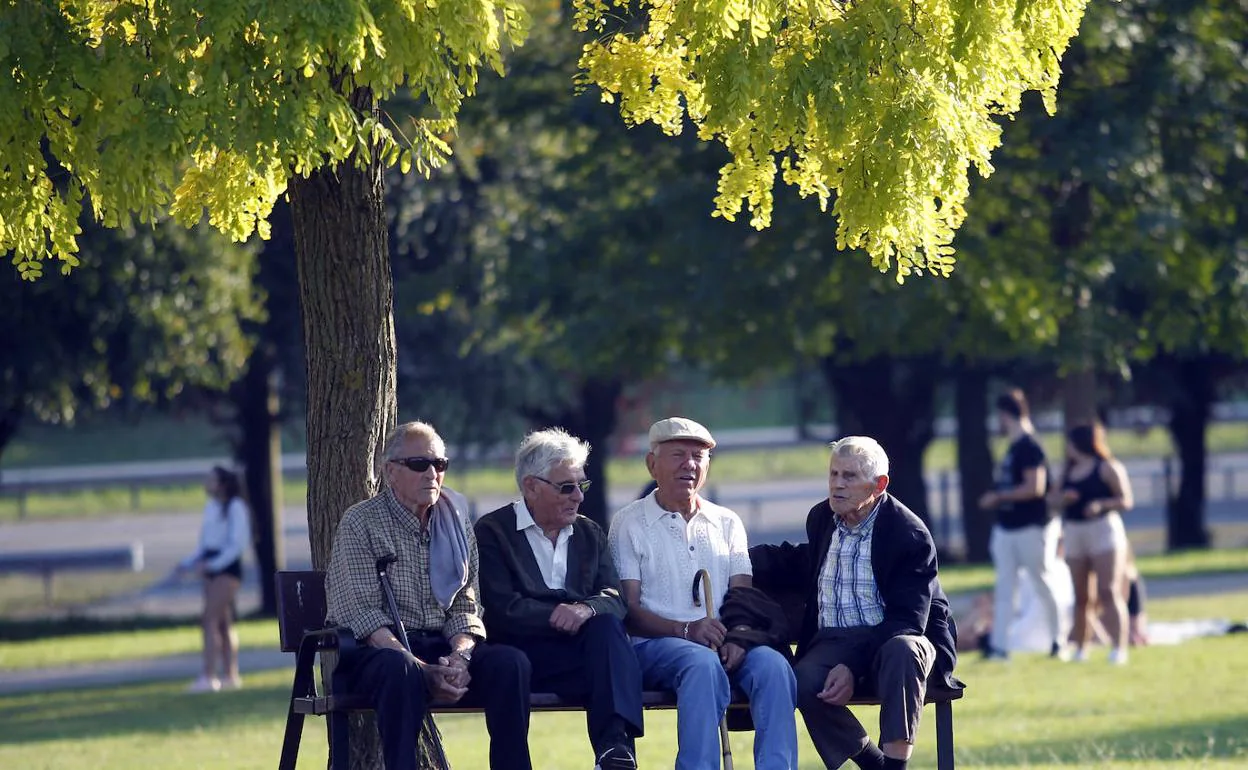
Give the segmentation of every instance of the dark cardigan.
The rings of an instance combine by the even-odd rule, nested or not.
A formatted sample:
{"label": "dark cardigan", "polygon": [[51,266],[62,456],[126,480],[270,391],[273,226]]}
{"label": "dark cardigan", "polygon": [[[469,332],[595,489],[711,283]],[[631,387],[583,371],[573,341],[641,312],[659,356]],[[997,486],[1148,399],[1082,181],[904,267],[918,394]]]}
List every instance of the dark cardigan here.
{"label": "dark cardigan", "polygon": [[[937,575],[936,549],[929,531],[916,514],[885,492],[874,524],[871,554],[873,573],[885,608],[883,621],[875,627],[873,645],[845,663],[858,679],[866,673],[875,652],[891,637],[902,635],[925,635],[935,647],[936,657],[930,680],[954,690],[963,686],[952,674],[956,661],[956,627]],[[777,596],[801,597],[801,630],[798,636],[797,658],[805,653],[818,627],[818,581],[835,529],[831,507],[826,499],[810,509],[806,524],[808,542],[800,544],[762,545],[750,549],[755,586]]]}
{"label": "dark cardigan", "polygon": [[560,636],[549,624],[550,615],[557,605],[565,603],[583,603],[593,608],[597,614],[611,614],[623,619],[627,607],[620,595],[618,575],[611,559],[606,536],[599,526],[584,516],[578,516],[573,525],[573,533],[568,542],[568,566],[564,589],[551,589],[546,586],[525,533],[516,529],[516,517],[513,505],[508,504],[482,517],[474,526],[480,556],[479,579],[484,621],[490,641],[504,643],[509,639]]}

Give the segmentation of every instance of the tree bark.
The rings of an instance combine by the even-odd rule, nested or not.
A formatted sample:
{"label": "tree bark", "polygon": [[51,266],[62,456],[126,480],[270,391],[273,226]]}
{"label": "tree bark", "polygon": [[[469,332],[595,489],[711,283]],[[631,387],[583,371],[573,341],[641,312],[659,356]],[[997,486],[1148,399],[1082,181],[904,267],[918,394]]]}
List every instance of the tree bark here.
{"label": "tree bark", "polygon": [[929,359],[897,359],[881,357],[858,363],[841,364],[830,356],[821,359],[821,368],[833,394],[838,434],[842,436],[856,434],[870,436],[882,444],[890,459],[890,479],[889,491],[931,526],[923,468],[923,455],[934,434],[935,395],[938,378],[936,362]]}
{"label": "tree bark", "polygon": [[[354,158],[334,168],[291,180],[289,191],[293,220],[306,354],[307,404],[308,518],[313,567],[324,570],[328,564],[334,532],[347,507],[376,493],[379,485],[375,457],[386,433],[396,422],[396,349],[393,319],[393,285],[384,212],[383,166],[375,154],[367,159]],[[384,767],[373,717],[358,715],[351,717],[351,767],[355,770],[379,770]],[[442,768],[440,740],[431,717],[422,726],[418,760],[420,767]],[[357,89],[351,96],[352,105],[360,112],[377,114],[377,106],[369,89]]]}
{"label": "tree bark", "polygon": [[981,510],[978,505],[978,498],[992,487],[993,467],[988,422],[989,416],[988,371],[964,363],[957,367],[955,375],[955,404],[957,424],[957,455],[960,480],[960,499],[965,547],[965,559],[972,563],[985,563],[990,561],[988,545],[995,518],[993,512]]}
{"label": "tree bark", "polygon": [[1210,535],[1205,524],[1205,486],[1207,459],[1206,432],[1216,394],[1211,361],[1205,357],[1177,359],[1172,370],[1176,383],[1170,404],[1169,428],[1180,462],[1180,480],[1177,495],[1170,497],[1167,503],[1167,549],[1174,550],[1211,547]]}

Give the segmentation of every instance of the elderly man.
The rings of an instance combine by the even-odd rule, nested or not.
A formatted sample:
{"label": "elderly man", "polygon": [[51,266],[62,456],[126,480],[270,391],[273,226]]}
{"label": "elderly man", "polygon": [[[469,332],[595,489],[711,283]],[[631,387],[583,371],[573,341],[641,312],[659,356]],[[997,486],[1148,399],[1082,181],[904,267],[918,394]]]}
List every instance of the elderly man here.
{"label": "elderly man", "polygon": [[[950,619],[948,602],[938,582],[936,550],[929,531],[915,514],[887,492],[889,463],[884,450],[873,438],[853,436],[832,443],[829,467],[829,498],[811,509],[806,522],[808,544],[758,547],[751,551],[758,587],[771,591],[798,590],[806,594],[805,611],[795,665],[799,707],[819,755],[828,768],[838,768],[851,757],[860,768],[906,768],[916,736],[930,673],[946,687],[962,687],[951,675],[956,658],[956,632]],[[857,694],[871,693],[881,699],[879,747],[845,705]]]}
{"label": "elderly man", "polygon": [[483,516],[475,525],[482,561],[480,584],[489,638],[520,648],[532,665],[532,688],[586,701],[588,733],[600,770],[631,770],[635,769],[634,738],[642,734],[641,674],[623,624],[626,608],[619,591],[619,582],[602,528],[578,512],[589,483],[583,471],[590,451],[589,445],[558,428],[530,433],[521,443],[515,458],[515,476],[522,498]]}
{"label": "elderly man", "polygon": [[628,609],[628,620],[646,686],[676,691],[678,704],[678,739],[677,770],[708,770],[719,767],[718,725],[730,701],[730,683],[747,692],[756,733],[754,749],[755,767],[761,770],[790,770],[797,767],[794,674],[783,654],[768,646],[756,646],[748,651],[726,637],[730,632],[718,618],[708,618],[691,593],[695,575],[702,569],[708,570],[717,608],[730,587],[751,585],[751,566],[744,527],[737,513],[703,499],[698,492],[706,482],[714,440],[707,428],[691,420],[677,417],[658,421],[650,428],[646,465],[657,486],[653,492],[619,511],[611,523],[610,542]]}
{"label": "elderly man", "polygon": [[[360,644],[342,654],[337,670],[348,691],[370,696],[377,716],[386,770],[417,770],[416,739],[430,703],[456,703],[484,707],[490,737],[490,767],[499,770],[531,770],[527,741],[530,667],[519,649],[482,642],[486,633],[477,599],[478,552],[473,531],[440,492],[448,462],[443,440],[429,424],[414,422],[396,427],[385,440],[381,461],[385,487],[379,494],[348,509],[337,528],[327,575],[328,622],[349,627]],[[409,654],[396,636],[397,628],[378,583],[377,561],[394,557],[389,571],[400,616],[412,650]]]}

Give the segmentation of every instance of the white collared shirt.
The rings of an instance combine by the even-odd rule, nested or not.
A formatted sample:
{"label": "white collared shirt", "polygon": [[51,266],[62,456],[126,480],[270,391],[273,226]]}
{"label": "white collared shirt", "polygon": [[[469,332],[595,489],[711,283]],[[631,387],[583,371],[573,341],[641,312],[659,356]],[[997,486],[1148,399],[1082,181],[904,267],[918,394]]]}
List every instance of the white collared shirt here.
{"label": "white collared shirt", "polygon": [[512,504],[516,515],[516,530],[524,532],[546,585],[552,590],[565,589],[568,564],[568,542],[574,531],[572,525],[566,526],[559,531],[556,542],[552,542],[535,522],[524,500],[522,499]]}
{"label": "white collared shirt", "polygon": [[653,492],[618,511],[611,521],[609,544],[621,580],[635,580],[641,583],[641,606],[663,617],[680,622],[694,621],[705,617],[705,608],[693,603],[692,582],[699,568],[708,570],[717,612],[727,590],[730,577],[738,575],[752,576],[746,531],[737,513],[698,497],[698,512],[686,523],[680,514],[661,509]]}

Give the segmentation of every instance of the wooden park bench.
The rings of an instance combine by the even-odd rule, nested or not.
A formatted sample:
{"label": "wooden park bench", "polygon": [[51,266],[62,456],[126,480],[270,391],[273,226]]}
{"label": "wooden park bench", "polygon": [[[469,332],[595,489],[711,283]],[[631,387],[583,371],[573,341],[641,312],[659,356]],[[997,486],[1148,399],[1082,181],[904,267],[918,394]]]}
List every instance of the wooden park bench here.
{"label": "wooden park bench", "polygon": [[115,570],[141,572],[144,567],[144,552],[142,543],[135,542],[126,545],[111,547],[61,549],[29,552],[0,553],[0,574],[21,573],[40,576],[43,582],[45,602],[50,607],[53,602],[53,579],[58,572],[77,571]]}
{"label": "wooden park bench", "polygon": [[[364,697],[334,694],[328,685],[317,686],[315,671],[318,654],[336,655],[341,634],[351,635],[347,629],[325,627],[326,599],[323,571],[279,571],[276,575],[280,642],[282,651],[297,653],[294,678],[279,766],[279,770],[295,770],[305,716],[311,715],[327,717],[330,766],[331,770],[349,770],[349,755],[347,717],[348,713],[371,711],[371,706]],[[952,702],[962,697],[962,691],[928,687],[926,702],[935,706],[936,719],[938,770],[955,770]],[[584,710],[584,702],[562,698],[550,693],[532,693],[530,706],[534,712]],[[675,693],[666,691],[645,691],[642,706],[647,709],[672,709],[676,707]],[[480,708],[449,705],[432,707],[435,713],[481,712]],[[740,693],[735,693],[729,709],[748,709],[748,703]],[[879,699],[855,698],[852,705],[879,705]]]}

